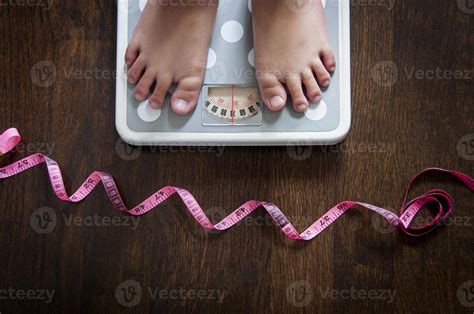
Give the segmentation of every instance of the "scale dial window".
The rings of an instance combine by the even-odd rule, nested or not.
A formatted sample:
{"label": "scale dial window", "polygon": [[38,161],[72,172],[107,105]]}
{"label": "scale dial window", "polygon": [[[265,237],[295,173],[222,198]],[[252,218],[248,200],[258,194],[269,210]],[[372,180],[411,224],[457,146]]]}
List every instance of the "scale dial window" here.
{"label": "scale dial window", "polygon": [[263,105],[257,86],[246,86],[226,85],[224,86],[204,86],[201,102],[202,108],[202,124],[206,126],[259,126],[263,124]]}

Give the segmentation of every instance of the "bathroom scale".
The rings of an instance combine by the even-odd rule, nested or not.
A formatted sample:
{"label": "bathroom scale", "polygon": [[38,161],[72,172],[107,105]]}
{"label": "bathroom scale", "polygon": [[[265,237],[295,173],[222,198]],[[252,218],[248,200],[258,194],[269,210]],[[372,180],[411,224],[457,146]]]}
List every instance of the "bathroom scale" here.
{"label": "bathroom scale", "polygon": [[236,146],[269,145],[328,145],[337,143],[343,140],[349,131],[351,122],[350,48],[350,7],[345,0],[322,0],[326,12],[330,39],[337,61],[337,69],[328,88],[323,89],[323,98],[320,103],[314,104],[304,113],[295,112],[289,102],[281,112],[272,112],[266,108],[259,95],[254,65],[251,0],[220,1],[213,35],[208,54],[207,70],[199,101],[195,110],[186,116],[177,115],[170,109],[172,87],[163,108],[157,110],[149,107],[147,101],[141,102],[136,101],[133,96],[134,85],[127,83],[127,67],[124,60],[125,52],[147,0],[118,0],[117,76],[116,93],[116,127],[121,138],[129,144],[153,146],[162,145],[225,145]]}

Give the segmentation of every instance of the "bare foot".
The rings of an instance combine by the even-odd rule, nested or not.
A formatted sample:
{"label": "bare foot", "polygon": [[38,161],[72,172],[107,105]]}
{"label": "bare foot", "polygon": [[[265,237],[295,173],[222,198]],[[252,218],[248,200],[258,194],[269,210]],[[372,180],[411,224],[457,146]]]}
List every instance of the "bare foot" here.
{"label": "bare foot", "polygon": [[182,6],[161,5],[161,1],[148,1],[126,52],[125,59],[126,63],[129,67],[128,76],[129,83],[136,84],[134,95],[138,101],[143,101],[149,98],[150,107],[159,108],[163,106],[168,90],[172,84],[177,84],[177,88],[172,97],[172,110],[179,114],[186,114],[192,111],[196,106],[205,74],[208,52],[217,9],[217,1],[210,1],[206,5]]}
{"label": "bare foot", "polygon": [[273,111],[281,110],[286,103],[287,95],[284,84],[291,95],[293,108],[300,113],[308,109],[310,103],[318,103],[322,97],[321,87],[328,86],[331,78],[330,73],[334,71],[336,66],[335,58],[329,44],[324,10],[320,0],[253,0],[253,21],[255,45],[255,57],[257,76],[262,97],[267,107]]}

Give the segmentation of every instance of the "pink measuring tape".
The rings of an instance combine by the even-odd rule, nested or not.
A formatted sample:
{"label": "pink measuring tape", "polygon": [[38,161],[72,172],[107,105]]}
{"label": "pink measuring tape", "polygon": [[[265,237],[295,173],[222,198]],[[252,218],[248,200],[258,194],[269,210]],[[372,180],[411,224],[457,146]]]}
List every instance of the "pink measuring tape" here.
{"label": "pink measuring tape", "polygon": [[[110,174],[97,171],[93,172],[72,196],[68,197],[58,163],[47,156],[37,153],[0,169],[0,179],[11,177],[45,162],[48,171],[51,184],[55,194],[60,199],[67,202],[77,203],[86,198],[101,181],[110,200],[118,211],[136,216],[143,215],[158,206],[174,194],[178,194],[195,220],[204,228],[210,230],[227,230],[253,212],[256,208],[263,206],[287,237],[297,240],[311,240],[327,228],[352,207],[359,205],[379,214],[387,220],[389,224],[406,234],[413,236],[420,236],[428,233],[446,220],[452,212],[453,199],[445,190],[432,190],[412,200],[407,201],[408,193],[413,182],[422,174],[428,172],[439,172],[453,175],[465,184],[470,190],[474,192],[474,179],[462,173],[438,168],[430,168],[421,172],[412,179],[406,189],[404,200],[402,204],[399,216],[385,209],[361,202],[345,201],[338,204],[332,208],[303,232],[299,233],[284,214],[275,204],[253,200],[246,202],[214,226],[191,193],[184,189],[170,186],[162,188],[137,206],[131,209],[127,209],[120,195],[116,184]],[[13,128],[6,131],[0,136],[0,156],[5,154],[14,149],[21,139],[17,130]],[[436,209],[436,215],[425,225],[416,227],[410,226],[417,213],[427,204],[433,204]]]}

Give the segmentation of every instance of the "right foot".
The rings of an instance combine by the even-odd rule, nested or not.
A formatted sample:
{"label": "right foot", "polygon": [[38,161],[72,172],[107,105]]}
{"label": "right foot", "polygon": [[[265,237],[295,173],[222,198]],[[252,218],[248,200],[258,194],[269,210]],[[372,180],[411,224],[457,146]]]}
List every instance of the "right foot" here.
{"label": "right foot", "polygon": [[323,6],[320,0],[253,0],[253,20],[255,47],[255,61],[258,81],[263,101],[270,110],[277,111],[283,108],[287,100],[286,86],[291,96],[293,107],[297,112],[305,112],[309,107],[310,103],[318,103],[322,98],[321,88],[329,85],[331,77],[330,73],[335,70],[336,64],[333,52],[330,47]]}
{"label": "right foot", "polygon": [[125,59],[126,63],[129,67],[128,76],[129,83],[136,84],[134,95],[139,102],[149,99],[149,105],[154,108],[161,108],[164,104],[167,93],[172,84],[178,84],[171,98],[172,109],[175,113],[183,115],[192,111],[197,104],[206,69],[207,57],[217,10],[217,0],[214,5],[179,6],[161,5],[159,1],[148,1],[126,52]]}

